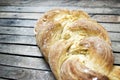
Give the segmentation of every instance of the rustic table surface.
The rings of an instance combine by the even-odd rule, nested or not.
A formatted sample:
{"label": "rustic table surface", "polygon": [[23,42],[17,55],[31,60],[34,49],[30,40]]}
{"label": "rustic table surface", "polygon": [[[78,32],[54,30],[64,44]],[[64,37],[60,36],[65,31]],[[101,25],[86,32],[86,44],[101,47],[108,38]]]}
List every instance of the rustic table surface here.
{"label": "rustic table surface", "polygon": [[112,48],[114,53],[115,59],[114,65],[120,65],[120,0],[0,0],[0,80],[17,80],[55,80],[53,75],[48,65],[45,61],[36,44],[35,38],[33,30],[34,29],[34,25],[38,18],[45,12],[51,9],[58,8],[77,9],[83,10],[89,13],[92,18],[96,20],[101,24],[103,25],[106,30],[107,30],[112,41]]}

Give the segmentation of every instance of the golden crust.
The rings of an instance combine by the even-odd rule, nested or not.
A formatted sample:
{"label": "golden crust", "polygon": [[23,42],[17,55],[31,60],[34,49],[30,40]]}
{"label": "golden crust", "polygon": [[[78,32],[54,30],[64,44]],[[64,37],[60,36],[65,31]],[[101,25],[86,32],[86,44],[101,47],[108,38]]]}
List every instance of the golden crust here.
{"label": "golden crust", "polygon": [[109,75],[110,79],[111,80],[120,80],[120,66],[114,66],[112,70]]}
{"label": "golden crust", "polygon": [[[112,78],[111,77],[112,75],[110,74],[115,74],[115,76],[113,77],[117,77],[120,72],[118,73],[113,67],[113,62],[114,60],[111,47],[111,42],[108,35],[106,30],[99,24],[95,21],[91,19],[87,13],[79,10],[72,10],[60,9],[57,9],[49,11],[48,12],[44,14],[42,18],[38,20],[35,26],[36,39],[37,43],[50,66],[52,71],[54,74],[57,80],[91,80],[95,79],[100,80],[107,80],[111,79],[112,80],[116,78]],[[120,79],[119,76],[118,79]]]}

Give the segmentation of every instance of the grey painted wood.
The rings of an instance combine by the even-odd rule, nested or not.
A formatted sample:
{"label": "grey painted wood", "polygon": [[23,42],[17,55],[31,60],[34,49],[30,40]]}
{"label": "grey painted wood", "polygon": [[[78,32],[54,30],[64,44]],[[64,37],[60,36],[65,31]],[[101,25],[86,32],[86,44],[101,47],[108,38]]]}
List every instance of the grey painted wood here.
{"label": "grey painted wood", "polygon": [[45,12],[52,9],[60,8],[64,9],[62,8],[66,9],[75,10],[73,9],[77,10],[75,9],[86,11],[87,13],[96,14],[120,14],[120,9],[118,8],[96,8],[92,7],[94,8],[86,7],[79,7],[75,6],[77,7],[73,6],[63,6],[59,7],[53,6],[46,6],[32,7],[25,7],[11,6],[0,6],[0,11],[13,12],[33,12],[31,13],[35,12],[39,13],[40,12]]}
{"label": "grey painted wood", "polygon": [[54,76],[53,76],[52,72],[39,70],[28,69],[16,67],[4,66],[0,65],[0,77],[9,78],[12,80],[12,79],[19,80],[55,80]]}
{"label": "grey painted wood", "polygon": [[48,6],[76,6],[91,7],[120,7],[120,1],[118,0],[34,0],[36,1],[28,0],[16,0],[18,1],[14,0],[1,0],[0,5],[3,5],[10,6],[8,5],[12,6],[10,5],[15,6],[37,6],[41,5]]}
{"label": "grey painted wood", "polygon": [[50,70],[49,66],[48,65],[43,58],[35,58],[31,57],[17,56],[4,54],[0,54],[0,64],[5,65],[14,66],[21,67],[30,68],[42,70]]}

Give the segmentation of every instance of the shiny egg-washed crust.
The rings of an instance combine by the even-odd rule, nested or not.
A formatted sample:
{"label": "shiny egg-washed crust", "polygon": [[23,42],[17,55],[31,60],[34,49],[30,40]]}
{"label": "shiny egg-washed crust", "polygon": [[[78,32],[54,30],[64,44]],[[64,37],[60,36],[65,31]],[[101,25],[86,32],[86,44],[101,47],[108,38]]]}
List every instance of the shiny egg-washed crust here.
{"label": "shiny egg-washed crust", "polygon": [[118,66],[114,66],[113,64],[114,60],[112,51],[111,46],[111,42],[109,38],[106,30],[99,24],[94,20],[91,19],[87,13],[79,10],[56,9],[55,9],[47,12],[38,20],[35,26],[35,31],[37,44],[40,48],[40,49],[48,63],[49,63],[51,69],[55,76],[57,80],[120,80],[120,67]]}

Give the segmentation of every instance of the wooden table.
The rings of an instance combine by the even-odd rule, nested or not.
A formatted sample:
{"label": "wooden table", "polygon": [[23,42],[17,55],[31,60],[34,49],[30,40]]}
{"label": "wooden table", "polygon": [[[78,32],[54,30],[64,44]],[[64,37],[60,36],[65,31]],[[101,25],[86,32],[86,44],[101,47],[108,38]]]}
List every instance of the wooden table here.
{"label": "wooden table", "polygon": [[34,25],[38,18],[45,12],[51,9],[56,8],[78,9],[84,10],[90,14],[92,18],[96,20],[106,28],[112,41],[112,46],[115,58],[115,60],[114,64],[116,65],[120,65],[120,1],[118,0],[34,0],[36,1],[30,0],[17,0],[19,1],[13,0],[0,0],[0,80],[16,79],[19,80],[55,80],[51,71],[49,67],[45,61],[36,44],[35,38],[33,30],[34,29]]}

